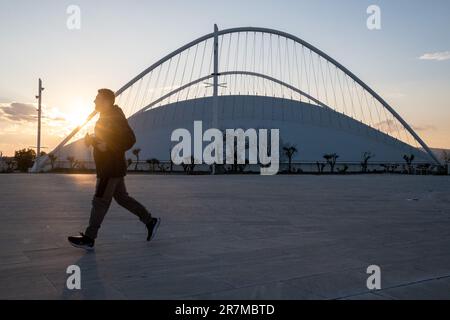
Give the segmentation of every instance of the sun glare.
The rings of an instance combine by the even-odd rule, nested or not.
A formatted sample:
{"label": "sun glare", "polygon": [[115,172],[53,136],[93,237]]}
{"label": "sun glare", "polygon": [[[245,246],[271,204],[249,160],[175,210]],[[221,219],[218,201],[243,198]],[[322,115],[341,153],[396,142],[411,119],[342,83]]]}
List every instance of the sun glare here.
{"label": "sun glare", "polygon": [[93,102],[88,102],[81,99],[77,99],[75,100],[70,105],[70,110],[67,114],[66,118],[68,122],[74,126],[78,126],[83,124],[88,116],[94,109],[94,107]]}

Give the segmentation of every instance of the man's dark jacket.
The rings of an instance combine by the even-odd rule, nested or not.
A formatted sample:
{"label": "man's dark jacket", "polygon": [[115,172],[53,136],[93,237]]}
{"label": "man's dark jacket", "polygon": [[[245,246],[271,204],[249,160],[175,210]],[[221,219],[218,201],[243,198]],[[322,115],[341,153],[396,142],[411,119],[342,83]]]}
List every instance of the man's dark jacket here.
{"label": "man's dark jacket", "polygon": [[95,137],[105,142],[107,147],[105,152],[100,151],[94,144],[94,152],[93,152],[98,178],[124,177],[126,175],[127,165],[125,157],[125,152],[131,148],[135,144],[136,140],[134,133],[129,124],[121,108],[116,105],[113,105],[110,110],[101,113],[99,118],[95,126]]}

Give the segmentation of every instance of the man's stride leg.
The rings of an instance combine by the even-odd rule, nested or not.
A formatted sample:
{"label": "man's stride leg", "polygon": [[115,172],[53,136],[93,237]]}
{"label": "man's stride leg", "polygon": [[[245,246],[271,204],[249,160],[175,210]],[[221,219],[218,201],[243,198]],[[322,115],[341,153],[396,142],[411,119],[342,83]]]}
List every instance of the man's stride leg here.
{"label": "man's stride leg", "polygon": [[113,197],[119,205],[123,207],[135,215],[146,225],[148,233],[147,237],[147,241],[152,240],[155,236],[160,224],[161,219],[152,217],[151,215],[145,207],[129,195],[126,189],[124,178],[121,178],[117,184]]}
{"label": "man's stride leg", "polygon": [[97,179],[95,195],[92,201],[92,207],[88,226],[84,234],[80,232],[80,236],[72,236],[68,238],[69,242],[74,246],[79,248],[83,248],[89,250],[93,250],[98,231],[109,208],[116,188],[121,178],[100,178]]}
{"label": "man's stride leg", "polygon": [[145,207],[133,198],[128,195],[123,177],[121,178],[101,178],[97,179],[96,190],[95,195],[92,201],[92,206],[89,224],[84,234],[80,232],[80,236],[72,236],[68,238],[69,242],[75,247],[90,250],[94,248],[95,241],[99,230],[113,198],[117,201],[117,203],[134,214],[146,225],[147,231],[147,241],[152,240],[155,236],[160,224],[161,218],[153,218]]}

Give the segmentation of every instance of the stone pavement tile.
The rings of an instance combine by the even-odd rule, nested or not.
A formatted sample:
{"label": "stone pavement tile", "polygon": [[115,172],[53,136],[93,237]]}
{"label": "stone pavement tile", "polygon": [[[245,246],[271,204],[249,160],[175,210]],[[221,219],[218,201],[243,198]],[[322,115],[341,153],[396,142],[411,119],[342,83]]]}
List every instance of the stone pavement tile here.
{"label": "stone pavement tile", "polygon": [[285,282],[276,282],[259,285],[244,287],[235,289],[203,294],[187,297],[187,299],[224,300],[298,300],[314,300],[323,299],[323,298],[313,293],[288,284]]}
{"label": "stone pavement tile", "polygon": [[420,269],[416,265],[416,260],[408,260],[410,261],[405,261],[387,264],[381,264],[379,265],[381,273],[381,285],[382,289],[392,287],[400,286],[409,284],[430,279],[439,276],[438,274],[432,275]]}
{"label": "stone pavement tile", "polygon": [[423,271],[427,278],[434,278],[439,277],[450,276],[450,256],[444,252],[440,252],[442,254],[434,256],[430,256],[416,260],[411,262],[414,266]]}
{"label": "stone pavement tile", "polygon": [[422,256],[415,251],[411,251],[403,248],[399,248],[385,247],[380,245],[376,247],[362,247],[355,251],[355,256],[362,260],[370,262],[370,264],[375,264],[379,265],[384,264],[393,264],[411,260]]}
{"label": "stone pavement tile", "polygon": [[0,277],[0,299],[39,299],[42,295],[53,294],[56,292],[56,289],[51,283],[45,276],[37,275],[30,275],[22,277],[6,277],[2,274]]}
{"label": "stone pavement tile", "polygon": [[77,289],[69,290],[66,285],[66,283],[55,285],[56,289],[56,293],[49,295],[45,296],[45,299],[51,299],[55,300],[58,299],[67,300],[99,300],[104,299],[121,300],[127,298],[115,288],[101,280],[92,281],[88,281],[82,277],[81,280],[81,289]]}
{"label": "stone pavement tile", "polygon": [[[407,252],[409,254],[416,257],[419,256],[426,258],[445,255],[447,254],[446,250],[450,245],[450,239],[446,236],[441,235],[435,238],[437,232],[430,230],[429,232],[434,235],[418,241],[418,242],[410,244],[407,244],[395,247],[395,250]],[[409,237],[413,237],[415,235],[408,235]],[[438,243],[440,245],[435,245]]]}
{"label": "stone pavement tile", "polygon": [[206,273],[208,276],[231,284],[236,287],[256,285],[271,282],[287,280],[294,278],[298,278],[313,275],[319,273],[323,273],[335,271],[341,269],[347,269],[354,268],[361,265],[360,261],[349,258],[342,258],[338,260],[330,259],[326,257],[316,257],[312,259],[303,259],[296,257],[294,258],[268,262],[262,261],[238,263],[232,266],[218,266],[214,271]]}
{"label": "stone pavement tile", "polygon": [[[171,275],[175,276],[184,275],[200,275],[204,272],[213,270],[216,266],[211,264],[212,259],[185,259],[185,260],[169,258],[159,254],[153,254],[150,256],[124,257],[115,257],[111,256],[105,257],[101,255],[91,253],[82,256],[80,259],[74,259],[71,264],[78,265],[81,269],[83,280],[92,282],[97,281],[102,281],[108,283],[121,280],[128,281],[144,279],[150,277],[166,276]],[[65,283],[67,276],[65,272],[67,266],[62,266],[55,270],[46,269],[45,273],[48,278],[56,286],[61,286]]]}
{"label": "stone pavement tile", "polygon": [[271,236],[270,239],[274,242],[278,243],[285,246],[290,246],[294,245],[301,246],[319,246],[336,245],[336,237],[328,232],[324,231],[311,231],[313,232],[297,230],[297,233],[285,234],[280,234],[275,236]]}
{"label": "stone pavement tile", "polygon": [[364,293],[366,294],[362,294],[348,297],[341,299],[344,300],[393,300],[392,298],[385,296],[380,295],[375,293]]}
{"label": "stone pavement tile", "polygon": [[219,254],[215,253],[207,255],[214,260],[215,264],[219,264],[223,266],[230,266],[237,265],[245,263],[260,263],[262,262],[267,263],[281,261],[285,261],[289,258],[295,258],[298,256],[296,254],[288,251],[283,248],[276,248],[272,249],[262,248],[254,248],[256,249],[237,250],[233,251]]}
{"label": "stone pavement tile", "polygon": [[366,284],[367,279],[369,275],[366,274],[364,268],[359,268],[357,269],[345,270],[333,272],[318,274],[310,276],[285,280],[284,282],[301,289],[316,294],[316,295],[326,299],[336,299],[349,296],[363,294],[369,291]]}
{"label": "stone pavement tile", "polygon": [[376,293],[389,298],[395,299],[408,300],[450,300],[450,280],[447,278],[443,279],[438,279],[430,280],[392,288],[384,289],[380,291]]}
{"label": "stone pavement tile", "polygon": [[0,251],[1,252],[2,252],[0,256],[0,271],[2,266],[7,266],[14,265],[22,263],[25,263],[30,261],[24,254],[20,252],[10,253],[10,254]]}
{"label": "stone pavement tile", "polygon": [[127,243],[126,245],[118,246],[114,249],[108,250],[102,250],[102,248],[96,248],[96,251],[86,253],[85,251],[69,246],[63,248],[39,250],[28,251],[24,252],[24,256],[28,259],[26,263],[12,264],[6,266],[0,266],[1,270],[11,276],[26,274],[30,272],[38,272],[46,274],[57,273],[64,273],[66,269],[69,265],[77,264],[87,269],[97,265],[105,266],[104,269],[110,268],[120,268],[127,272],[126,266],[135,263],[139,266],[141,264],[157,262],[161,264],[171,262],[166,259],[161,259],[161,255],[148,249],[143,247],[136,250],[136,246],[132,243]]}
{"label": "stone pavement tile", "polygon": [[176,299],[192,295],[217,291],[220,291],[233,288],[232,286],[222,281],[215,280],[205,276],[188,276],[180,274],[176,275],[169,274],[167,275],[160,275],[156,277],[153,276],[130,280],[121,280],[113,282],[113,287],[129,299]]}

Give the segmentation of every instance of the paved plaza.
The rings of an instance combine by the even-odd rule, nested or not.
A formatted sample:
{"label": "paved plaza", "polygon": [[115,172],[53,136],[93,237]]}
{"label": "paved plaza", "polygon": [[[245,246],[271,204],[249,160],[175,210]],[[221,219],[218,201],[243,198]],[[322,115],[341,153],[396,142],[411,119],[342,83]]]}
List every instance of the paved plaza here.
{"label": "paved plaza", "polygon": [[[265,177],[257,175],[186,176],[182,175],[130,175],[126,177],[129,192],[163,221],[157,237],[152,243],[145,242],[146,228],[132,215],[114,203],[100,231],[95,252],[88,253],[70,246],[66,239],[68,235],[84,231],[88,218],[95,181],[95,175],[31,174],[2,174],[0,181],[0,299],[438,299],[450,299],[450,176],[364,175],[306,175]],[[81,290],[68,290],[66,286],[66,267],[77,264],[81,269]],[[381,290],[368,291],[366,268],[377,264],[381,269]]]}

